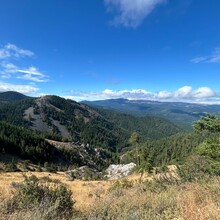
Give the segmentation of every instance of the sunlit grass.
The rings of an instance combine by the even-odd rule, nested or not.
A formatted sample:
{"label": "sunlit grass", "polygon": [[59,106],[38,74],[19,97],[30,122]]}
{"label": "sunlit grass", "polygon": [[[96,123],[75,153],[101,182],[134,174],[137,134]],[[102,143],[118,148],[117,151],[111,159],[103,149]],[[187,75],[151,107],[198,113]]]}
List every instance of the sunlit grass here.
{"label": "sunlit grass", "polygon": [[[127,180],[113,181],[68,181],[63,173],[52,174],[48,173],[33,173],[39,178],[46,176],[52,179],[56,179],[67,185],[69,189],[73,192],[73,198],[76,203],[74,205],[74,209],[80,212],[78,215],[70,218],[75,219],[126,219],[159,219],[208,220],[219,219],[220,213],[220,177],[213,177],[203,182],[184,183],[176,184],[157,183],[153,181],[150,182],[146,180],[140,181],[139,176],[126,179]],[[0,180],[1,212],[3,212],[3,208],[2,204],[10,197],[10,182],[19,182],[23,180],[21,173],[2,173],[0,176]],[[10,217],[10,219],[41,219],[37,209],[22,216],[22,211],[18,213],[13,213]],[[32,173],[26,173],[30,176]]]}

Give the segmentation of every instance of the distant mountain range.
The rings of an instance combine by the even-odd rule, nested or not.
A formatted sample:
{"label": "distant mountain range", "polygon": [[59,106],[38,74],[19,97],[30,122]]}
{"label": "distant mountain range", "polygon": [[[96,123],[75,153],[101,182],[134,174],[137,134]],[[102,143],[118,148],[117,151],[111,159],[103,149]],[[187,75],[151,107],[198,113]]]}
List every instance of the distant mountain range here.
{"label": "distant mountain range", "polygon": [[110,109],[131,114],[137,116],[153,116],[162,117],[166,119],[187,130],[192,128],[192,123],[200,118],[202,116],[207,114],[205,113],[217,114],[220,110],[220,105],[214,105],[194,104],[190,103],[172,102],[160,102],[154,101],[138,100],[116,99],[108,99],[110,100],[90,101],[85,101],[81,102],[87,105],[104,109]]}

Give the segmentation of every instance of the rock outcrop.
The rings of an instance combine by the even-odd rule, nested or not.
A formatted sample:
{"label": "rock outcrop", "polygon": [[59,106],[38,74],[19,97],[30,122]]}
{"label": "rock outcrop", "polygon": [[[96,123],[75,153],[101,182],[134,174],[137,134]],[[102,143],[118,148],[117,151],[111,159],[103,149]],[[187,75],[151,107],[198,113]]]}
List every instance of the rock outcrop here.
{"label": "rock outcrop", "polygon": [[106,171],[106,177],[112,180],[118,179],[129,175],[129,173],[130,175],[133,169],[136,165],[135,163],[129,163],[130,164],[113,165],[115,164],[110,165]]}

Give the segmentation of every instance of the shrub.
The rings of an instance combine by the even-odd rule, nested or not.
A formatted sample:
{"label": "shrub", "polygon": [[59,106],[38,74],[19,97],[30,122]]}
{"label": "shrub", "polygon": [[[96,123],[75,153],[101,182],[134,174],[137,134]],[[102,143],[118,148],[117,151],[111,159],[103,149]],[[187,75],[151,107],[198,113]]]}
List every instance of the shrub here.
{"label": "shrub", "polygon": [[65,219],[70,218],[73,212],[73,205],[74,203],[71,197],[72,194],[70,190],[67,189],[65,185],[55,182],[51,180],[47,182],[47,179],[39,179],[35,176],[29,176],[31,177],[24,176],[25,180],[21,183],[13,183],[12,185],[15,190],[11,199],[8,203],[7,207],[7,211],[10,213],[20,210],[25,211],[32,211],[37,209],[44,216],[43,219],[60,219],[65,217]]}
{"label": "shrub", "polygon": [[13,162],[6,164],[5,168],[5,172],[18,172],[19,170],[15,162],[11,161]]}
{"label": "shrub", "polygon": [[210,161],[208,160],[203,156],[192,156],[190,157],[189,157],[185,164],[181,166],[178,166],[177,172],[180,177],[182,182],[190,182],[200,180],[204,180],[208,178],[212,173],[212,167]]}

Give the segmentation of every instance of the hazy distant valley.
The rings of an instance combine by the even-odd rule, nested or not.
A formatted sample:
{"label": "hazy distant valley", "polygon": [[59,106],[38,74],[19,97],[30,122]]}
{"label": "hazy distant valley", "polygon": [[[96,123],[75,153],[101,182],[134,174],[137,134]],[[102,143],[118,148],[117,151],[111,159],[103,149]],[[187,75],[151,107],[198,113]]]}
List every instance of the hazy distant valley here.
{"label": "hazy distant valley", "polygon": [[202,116],[206,115],[206,113],[217,114],[220,110],[220,105],[194,104],[190,103],[174,102],[160,102],[154,101],[138,100],[116,99],[108,99],[110,100],[90,101],[83,101],[83,103],[96,107],[104,109],[110,109],[118,111],[123,112],[137,116],[144,116],[148,115],[161,117],[169,120],[180,127],[187,130],[192,130],[192,123],[197,120]]}

